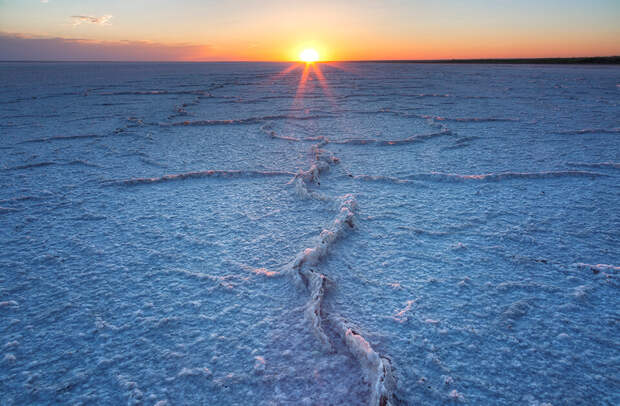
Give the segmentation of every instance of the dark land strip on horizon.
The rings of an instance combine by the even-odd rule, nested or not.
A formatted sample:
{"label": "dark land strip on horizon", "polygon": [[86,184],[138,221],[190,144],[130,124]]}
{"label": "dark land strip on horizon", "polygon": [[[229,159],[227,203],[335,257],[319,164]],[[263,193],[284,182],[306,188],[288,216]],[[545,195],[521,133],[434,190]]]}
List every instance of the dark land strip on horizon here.
{"label": "dark land strip on horizon", "polygon": [[425,60],[368,60],[352,61],[350,62],[369,63],[439,63],[443,64],[447,63],[460,64],[614,64],[612,65],[620,64],[620,56],[605,56],[603,57],[582,57],[560,58],[509,58],[469,59],[447,59]]}

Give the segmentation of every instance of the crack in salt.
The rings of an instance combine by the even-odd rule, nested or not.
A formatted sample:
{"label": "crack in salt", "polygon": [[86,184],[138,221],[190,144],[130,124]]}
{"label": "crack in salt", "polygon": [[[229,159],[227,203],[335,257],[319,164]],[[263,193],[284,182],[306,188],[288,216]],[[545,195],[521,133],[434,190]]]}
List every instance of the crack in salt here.
{"label": "crack in salt", "polygon": [[305,313],[311,324],[314,332],[326,351],[330,352],[334,350],[332,341],[321,324],[323,319],[330,321],[331,326],[345,344],[347,349],[359,362],[371,390],[369,406],[387,406],[393,404],[396,379],[393,374],[391,360],[377,353],[354,326],[336,314],[327,314],[323,304],[329,281],[327,277],[315,268],[325,259],[334,243],[355,227],[354,219],[357,202],[352,194],[336,197],[325,196],[308,190],[308,184],[313,183],[320,185],[320,174],[329,170],[330,166],[340,161],[329,152],[320,148],[329,142],[326,138],[322,138],[319,143],[312,147],[314,162],[307,171],[299,171],[290,183],[294,182],[299,195],[306,198],[313,198],[321,200],[334,200],[340,202],[340,210],[329,227],[320,233],[316,246],[304,249],[287,267],[296,280],[307,289],[310,295]]}

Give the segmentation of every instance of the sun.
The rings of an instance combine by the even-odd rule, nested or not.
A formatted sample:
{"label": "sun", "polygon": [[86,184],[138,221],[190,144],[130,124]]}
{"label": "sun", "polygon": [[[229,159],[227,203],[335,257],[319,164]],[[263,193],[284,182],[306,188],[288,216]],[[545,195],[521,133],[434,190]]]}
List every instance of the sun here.
{"label": "sun", "polygon": [[319,60],[319,56],[318,52],[314,49],[308,48],[310,49],[305,49],[301,52],[299,56],[300,60],[307,63],[311,63],[315,62]]}

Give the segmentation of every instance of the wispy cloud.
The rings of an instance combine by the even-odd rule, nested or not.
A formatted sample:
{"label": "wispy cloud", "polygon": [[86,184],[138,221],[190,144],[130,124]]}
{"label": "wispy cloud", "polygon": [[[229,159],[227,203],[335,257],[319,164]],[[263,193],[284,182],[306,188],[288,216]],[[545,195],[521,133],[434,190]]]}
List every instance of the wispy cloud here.
{"label": "wispy cloud", "polygon": [[45,3],[43,4],[49,3],[49,0],[41,0],[41,3]]}
{"label": "wispy cloud", "polygon": [[111,15],[105,15],[100,17],[86,16],[80,15],[71,16],[74,27],[83,23],[89,23],[101,25],[111,25],[110,21],[113,16]]}
{"label": "wispy cloud", "polygon": [[215,59],[212,47],[208,45],[188,44],[170,44],[145,41],[102,41],[74,38],[63,38],[36,36],[24,34],[14,34],[0,32],[0,60],[76,60],[111,61],[195,61]]}

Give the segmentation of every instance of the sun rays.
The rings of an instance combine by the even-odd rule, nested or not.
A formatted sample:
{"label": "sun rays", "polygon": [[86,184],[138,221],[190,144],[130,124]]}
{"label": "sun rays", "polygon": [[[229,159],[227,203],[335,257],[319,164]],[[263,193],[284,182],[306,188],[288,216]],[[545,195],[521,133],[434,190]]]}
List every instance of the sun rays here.
{"label": "sun rays", "polygon": [[317,50],[319,48],[304,48],[299,52],[297,60],[269,78],[269,81],[273,84],[282,81],[289,83],[294,90],[293,105],[293,111],[305,110],[304,108],[307,104],[307,99],[317,100],[323,98],[336,110],[338,110],[337,97],[334,92],[328,78],[334,81],[337,76],[333,72],[337,70],[344,71],[355,75],[359,73],[352,67],[344,63],[321,61],[321,56]]}
{"label": "sun rays", "polygon": [[[323,62],[311,62],[303,61],[294,63],[283,70],[274,76],[273,81],[289,75],[299,75],[299,79],[297,83],[293,105],[298,106],[302,103],[303,99],[311,94],[313,98],[323,96],[335,107],[336,101],[329,83],[322,70],[322,66],[329,66],[339,69],[343,69],[339,66],[330,64]],[[316,83],[322,92],[318,95],[314,93],[314,84]]]}

